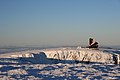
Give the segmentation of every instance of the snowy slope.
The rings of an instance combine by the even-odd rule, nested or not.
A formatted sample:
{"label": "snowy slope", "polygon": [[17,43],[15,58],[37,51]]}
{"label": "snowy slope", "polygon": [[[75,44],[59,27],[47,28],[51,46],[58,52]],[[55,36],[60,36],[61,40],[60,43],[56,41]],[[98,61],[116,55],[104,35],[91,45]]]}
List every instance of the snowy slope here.
{"label": "snowy slope", "polygon": [[[89,80],[98,79],[107,80],[111,79],[115,79],[119,80],[120,78],[120,66],[118,65],[113,64],[114,62],[114,60],[113,55],[117,54],[118,55],[120,51],[118,50],[109,50],[105,49],[99,50],[93,50],[81,48],[80,49],[64,48],[53,48],[55,49],[36,50],[24,51],[11,53],[5,54],[0,54],[0,80],[20,80],[18,79],[25,80],[78,80],[83,79],[81,80],[86,80],[91,79]],[[93,63],[88,63],[91,62]]]}

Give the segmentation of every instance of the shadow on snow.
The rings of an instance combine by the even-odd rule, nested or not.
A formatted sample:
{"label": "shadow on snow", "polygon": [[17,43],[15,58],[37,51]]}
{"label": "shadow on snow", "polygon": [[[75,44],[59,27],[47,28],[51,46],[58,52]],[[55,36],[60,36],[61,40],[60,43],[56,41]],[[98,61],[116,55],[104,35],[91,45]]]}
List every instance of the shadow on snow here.
{"label": "shadow on snow", "polygon": [[[2,72],[6,72],[10,70],[18,69],[20,68],[26,70],[28,74],[19,75],[20,77],[18,78],[17,75],[12,75],[12,77],[16,78],[14,79],[20,79],[28,77],[26,76],[31,76],[31,75],[35,77],[37,77],[43,79],[49,80],[50,79],[54,80],[59,79],[74,79],[79,80],[77,75],[75,74],[78,73],[84,74],[85,75],[81,78],[85,78],[89,75],[94,75],[94,72],[90,72],[86,73],[86,71],[79,68],[86,67],[86,66],[82,65],[84,66],[80,66],[70,67],[69,68],[71,72],[71,75],[70,76],[66,76],[68,73],[64,71],[63,74],[64,72],[64,76],[56,76],[53,74],[47,74],[49,75],[44,74],[40,74],[40,72],[46,70],[46,71],[50,71],[59,69],[63,69],[64,67],[65,66],[57,65],[59,67],[50,66],[52,65],[44,66],[44,67],[40,69],[36,69],[33,67],[29,67],[27,70],[26,66],[20,64],[51,64],[64,63],[62,64],[66,63],[68,64],[81,63],[86,64],[86,63],[90,65],[92,64],[92,66],[91,67],[95,69],[97,71],[101,71],[106,73],[110,73],[108,72],[114,70],[114,67],[118,65],[112,65],[100,66],[99,64],[103,64],[101,63],[100,62],[97,66],[97,63],[95,62],[83,62],[72,60],[60,60],[47,58],[47,57],[44,52],[40,52],[39,54],[34,54],[34,57],[27,58],[21,57],[23,58],[0,58],[0,65],[6,65],[8,66],[4,66],[0,67],[0,71]],[[92,77],[92,79],[99,79],[103,78],[99,76],[96,76]],[[18,64],[21,65],[20,67],[16,67],[12,66],[13,64],[18,65]],[[108,76],[107,74],[103,74],[102,76]],[[7,75],[7,73],[3,74],[0,74],[1,75]],[[72,73],[72,71],[75,71],[76,73]],[[76,68],[80,69],[81,70],[76,70]],[[120,78],[119,76],[115,76],[118,78]],[[120,71],[120,68],[118,68],[119,69]]]}

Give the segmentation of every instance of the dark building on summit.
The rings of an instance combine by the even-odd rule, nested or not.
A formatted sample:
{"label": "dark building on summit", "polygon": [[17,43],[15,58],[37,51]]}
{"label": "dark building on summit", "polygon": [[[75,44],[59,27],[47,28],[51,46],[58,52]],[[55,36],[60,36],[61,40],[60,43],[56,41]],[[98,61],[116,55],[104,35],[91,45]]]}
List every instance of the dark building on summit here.
{"label": "dark building on summit", "polygon": [[94,43],[93,38],[89,38],[89,43],[88,48],[98,48],[98,42],[95,41]]}

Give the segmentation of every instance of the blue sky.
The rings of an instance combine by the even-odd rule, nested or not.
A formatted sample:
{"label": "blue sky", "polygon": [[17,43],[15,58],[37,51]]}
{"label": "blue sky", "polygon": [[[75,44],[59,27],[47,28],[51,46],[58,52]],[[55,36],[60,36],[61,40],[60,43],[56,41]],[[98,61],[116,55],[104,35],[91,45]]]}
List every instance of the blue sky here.
{"label": "blue sky", "polygon": [[92,37],[96,39],[100,44],[101,45],[109,45],[107,46],[114,45],[120,45],[120,36],[119,38],[120,30],[120,0],[0,0],[0,46],[5,46],[9,45],[16,46],[29,46],[27,45],[36,46],[60,46],[65,45],[63,46],[72,45],[87,45],[88,39],[88,38]]}

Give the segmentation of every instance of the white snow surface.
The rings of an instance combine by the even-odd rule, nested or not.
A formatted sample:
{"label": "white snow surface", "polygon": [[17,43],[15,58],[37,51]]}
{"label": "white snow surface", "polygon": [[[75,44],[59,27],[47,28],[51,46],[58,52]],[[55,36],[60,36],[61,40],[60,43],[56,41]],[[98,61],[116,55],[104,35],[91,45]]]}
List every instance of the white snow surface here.
{"label": "white snow surface", "polygon": [[35,50],[28,51],[14,52],[15,53],[0,54],[0,80],[81,80],[79,79],[86,80],[92,80],[96,79],[107,80],[119,80],[120,78],[120,65],[118,64],[114,64],[113,54],[116,55],[114,54],[118,55],[120,51],[118,50],[107,50],[109,49],[103,50],[93,50],[82,48],[73,49],[71,48],[56,48],[54,49]]}

